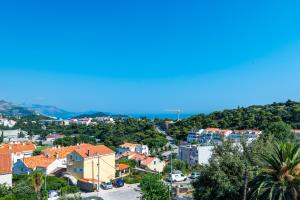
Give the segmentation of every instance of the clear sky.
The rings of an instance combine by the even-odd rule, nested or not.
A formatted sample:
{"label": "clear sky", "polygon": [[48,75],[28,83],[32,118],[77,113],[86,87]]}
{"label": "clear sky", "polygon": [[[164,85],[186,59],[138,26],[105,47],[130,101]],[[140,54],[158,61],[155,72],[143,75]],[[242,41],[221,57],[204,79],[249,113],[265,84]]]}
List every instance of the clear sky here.
{"label": "clear sky", "polygon": [[0,98],[18,103],[33,103],[54,105],[71,111],[95,110],[122,113],[148,113],[162,112],[169,108],[181,108],[186,112],[205,112],[254,104],[262,104],[291,99],[300,101],[300,1],[255,0],[247,1],[201,0],[189,1],[139,0],[79,1],[73,0],[29,1],[10,1],[0,2]]}

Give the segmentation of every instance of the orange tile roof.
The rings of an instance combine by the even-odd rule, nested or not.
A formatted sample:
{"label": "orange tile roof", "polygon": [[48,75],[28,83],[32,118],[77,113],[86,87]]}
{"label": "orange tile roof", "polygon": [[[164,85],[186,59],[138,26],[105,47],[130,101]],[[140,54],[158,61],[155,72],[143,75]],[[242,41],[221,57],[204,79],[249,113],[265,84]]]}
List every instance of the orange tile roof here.
{"label": "orange tile roof", "polygon": [[116,166],[116,170],[124,170],[130,168],[130,166],[126,164],[119,164],[117,165]]}
{"label": "orange tile roof", "polygon": [[138,146],[139,146],[139,144],[129,143],[125,143],[121,145],[120,146],[120,147],[127,148],[132,148]]}
{"label": "orange tile roof", "polygon": [[86,147],[83,148],[75,149],[76,152],[84,158],[92,156],[95,156],[99,154],[100,155],[105,155],[115,153],[114,151],[104,145],[100,145],[96,146]]}
{"label": "orange tile roof", "polygon": [[300,130],[293,129],[293,130],[290,131],[294,133],[300,134]]}
{"label": "orange tile roof", "polygon": [[213,128],[209,127],[204,130],[209,131],[220,131],[220,129],[218,128]]}
{"label": "orange tile roof", "polygon": [[55,161],[55,158],[49,158],[43,155],[36,155],[38,156],[27,157],[23,159],[23,161],[28,168],[32,169],[36,169],[36,167],[40,167],[45,168],[49,166],[49,165]]}
{"label": "orange tile roof", "polygon": [[11,156],[9,153],[3,153],[5,154],[0,154],[0,174],[8,174],[12,173],[12,169]]}
{"label": "orange tile roof", "polygon": [[156,159],[155,157],[147,157],[146,159],[141,162],[141,164],[146,166],[152,162],[152,161]]}
{"label": "orange tile roof", "polygon": [[17,153],[29,151],[33,151],[37,148],[36,147],[34,144],[30,143],[21,143],[17,144],[4,144],[0,146],[0,152],[13,153]]}
{"label": "orange tile roof", "polygon": [[88,144],[82,144],[75,146],[71,146],[58,148],[54,148],[46,149],[42,151],[44,154],[49,156],[55,158],[56,154],[58,159],[66,158],[67,155],[76,149],[77,149],[92,147],[95,145]]}

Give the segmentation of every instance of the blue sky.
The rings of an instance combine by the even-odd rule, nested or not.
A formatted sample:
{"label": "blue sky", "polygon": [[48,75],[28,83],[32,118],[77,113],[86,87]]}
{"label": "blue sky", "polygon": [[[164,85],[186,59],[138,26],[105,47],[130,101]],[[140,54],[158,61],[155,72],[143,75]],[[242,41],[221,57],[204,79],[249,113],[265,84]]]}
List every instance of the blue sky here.
{"label": "blue sky", "polygon": [[300,101],[300,57],[300,1],[261,1],[257,0],[247,1],[201,1],[168,1],[160,0],[142,1],[138,0],[85,1],[54,1],[8,1],[0,3],[0,18],[1,22],[0,41],[0,75],[1,92],[0,98],[19,103],[23,102],[55,105],[71,111],[96,110],[123,113],[148,113],[162,112],[166,109],[180,107],[187,113],[205,112],[254,104],[262,104],[291,99]]}

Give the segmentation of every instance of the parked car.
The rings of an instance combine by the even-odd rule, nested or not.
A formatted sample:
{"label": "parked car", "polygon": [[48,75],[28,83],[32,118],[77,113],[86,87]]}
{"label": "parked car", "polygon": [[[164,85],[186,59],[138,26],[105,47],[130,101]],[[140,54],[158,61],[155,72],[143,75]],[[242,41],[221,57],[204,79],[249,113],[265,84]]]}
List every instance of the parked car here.
{"label": "parked car", "polygon": [[112,183],[109,181],[107,182],[102,182],[100,186],[102,187],[100,188],[106,189],[104,190],[110,189],[114,188],[113,187]]}
{"label": "parked car", "polygon": [[191,179],[195,179],[200,176],[200,173],[198,172],[192,172],[190,177]]}
{"label": "parked car", "polygon": [[116,187],[123,187],[125,182],[124,179],[120,178],[116,179],[113,181],[113,186]]}
{"label": "parked car", "polygon": [[178,170],[174,171],[172,171],[174,172],[169,175],[169,181],[176,182],[184,181],[187,180],[187,176],[186,176],[180,171],[176,171]]}

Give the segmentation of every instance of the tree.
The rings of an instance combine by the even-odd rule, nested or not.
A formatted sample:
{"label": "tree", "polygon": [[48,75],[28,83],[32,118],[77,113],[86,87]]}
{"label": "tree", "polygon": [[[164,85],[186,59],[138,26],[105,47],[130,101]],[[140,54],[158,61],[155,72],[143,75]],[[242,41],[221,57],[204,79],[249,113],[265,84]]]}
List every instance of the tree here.
{"label": "tree", "polygon": [[44,176],[42,172],[40,171],[34,171],[31,176],[32,183],[36,194],[37,195],[37,199],[40,200],[41,198],[41,196],[40,191],[44,181]]}
{"label": "tree", "polygon": [[263,132],[263,137],[267,137],[271,135],[275,138],[274,139],[279,141],[286,142],[292,140],[294,135],[295,134],[291,133],[291,126],[281,121],[282,122],[274,122],[269,124]]}
{"label": "tree", "polygon": [[275,143],[274,146],[273,151],[269,153],[260,154],[262,165],[258,175],[251,181],[250,186],[251,190],[250,195],[251,199],[277,199],[296,200],[300,198],[300,144],[290,143]]}
{"label": "tree", "polygon": [[145,176],[144,176],[142,180],[140,186],[141,184],[142,198],[140,199],[145,200],[168,200],[169,194],[167,186],[161,181],[159,175],[149,174]]}
{"label": "tree", "polygon": [[4,135],[3,130],[1,134],[0,142],[1,144],[4,140]]}
{"label": "tree", "polygon": [[244,184],[245,160],[245,156],[241,150],[239,146],[236,146],[229,142],[226,142],[221,145],[215,146],[213,153],[213,157],[209,161],[208,165],[205,165],[201,168],[199,168],[200,175],[197,180],[193,182],[194,192],[194,199],[199,200],[238,200],[242,199],[242,191]]}
{"label": "tree", "polygon": [[38,149],[37,149],[33,151],[33,156],[40,155],[41,155],[42,151]]}

